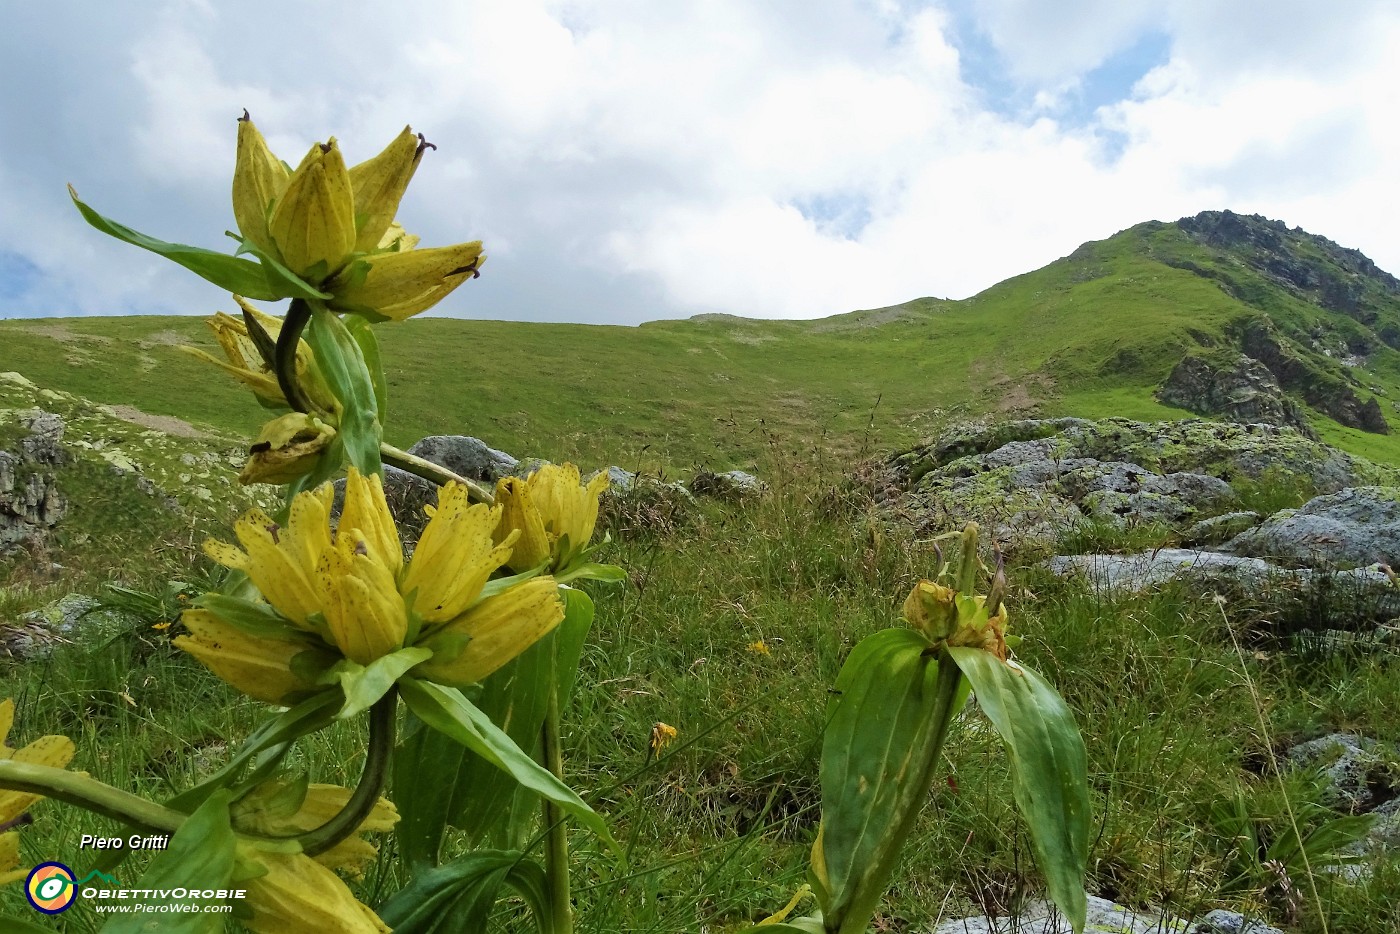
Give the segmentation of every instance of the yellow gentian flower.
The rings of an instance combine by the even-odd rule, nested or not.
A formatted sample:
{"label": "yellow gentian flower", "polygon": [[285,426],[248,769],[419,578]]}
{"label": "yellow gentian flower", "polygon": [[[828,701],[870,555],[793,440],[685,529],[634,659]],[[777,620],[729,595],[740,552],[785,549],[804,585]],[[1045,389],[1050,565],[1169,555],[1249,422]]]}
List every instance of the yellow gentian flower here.
{"label": "yellow gentian flower", "polygon": [[347,169],[335,139],[313,146],[296,170],[289,173],[245,114],[240,123],[233,192],[235,218],[244,237],[308,282],[333,296],[326,304],[334,310],[402,320],[430,308],[467,279],[475,277],[484,258],[480,241],[417,250],[418,238],[405,233],[393,218],[429,143],[406,127],[379,155]]}
{"label": "yellow gentian flower", "polygon": [[367,906],[357,900],[346,885],[334,872],[304,854],[290,854],[258,850],[254,845],[240,842],[237,853],[243,860],[259,862],[266,869],[266,873],[244,883],[248,893],[246,903],[253,916],[242,923],[251,934],[283,934],[290,931],[314,931],[320,934],[388,934],[390,928]]}
{"label": "yellow gentian flower", "polygon": [[[346,807],[353,793],[351,789],[331,784],[310,784],[301,802],[291,811],[281,801],[290,784],[280,780],[271,780],[260,785],[233,805],[233,825],[239,831],[269,836],[285,836],[307,832],[324,824]],[[343,870],[352,878],[361,878],[366,865],[376,857],[378,849],[361,835],[368,832],[383,833],[391,831],[399,820],[398,810],[390,800],[381,797],[354,833],[330,849],[314,857],[317,862],[330,869]]]}
{"label": "yellow gentian flower", "polygon": [[[205,320],[226,357],[223,361],[200,348],[182,345],[178,349],[222,369],[251,389],[260,403],[270,408],[287,408],[289,404],[282,392],[270,360],[266,358],[251,335],[249,320],[274,344],[282,327],[281,319],[265,314],[237,295],[233,297],[244,313],[240,318],[219,312]],[[305,391],[311,403],[320,412],[328,415],[339,411],[339,404],[326,385],[309,345],[303,340],[299,340],[295,363],[298,381]]]}
{"label": "yellow gentian flower", "polygon": [[297,693],[314,689],[317,684],[305,680],[292,670],[292,659],[307,652],[317,652],[323,655],[321,667],[328,667],[333,659],[318,642],[289,628],[284,639],[252,635],[217,618],[212,612],[202,609],[186,609],[181,615],[181,621],[188,633],[173,639],[175,645],[193,656],[218,677],[246,695],[269,704],[280,705]]}
{"label": "yellow gentian flower", "polygon": [[415,667],[414,675],[449,686],[462,687],[482,680],[522,653],[561,622],[566,612],[558,597],[558,586],[552,577],[537,577],[481,601],[471,609],[436,630],[417,644],[434,650],[435,656]]}
{"label": "yellow gentian flower", "polygon": [[289,483],[316,469],[321,457],[332,444],[336,435],[336,429],[316,417],[299,412],[291,412],[270,421],[264,425],[254,443],[249,447],[249,458],[238,477],[241,484],[264,483],[277,485]]}
{"label": "yellow gentian flower", "polygon": [[600,496],[610,483],[607,473],[602,471],[584,486],[577,466],[567,463],[563,465],[544,464],[524,479],[509,477],[498,481],[495,501],[504,511],[504,518],[496,532],[497,541],[503,541],[506,535],[519,531],[519,540],[515,543],[509,565],[514,571],[523,572],[549,561],[551,570],[559,573],[590,541],[597,521]]}
{"label": "yellow gentian flower", "polygon": [[[76,750],[70,738],[57,735],[44,736],[17,750],[6,744],[14,719],[14,705],[12,699],[6,698],[0,705],[0,759],[9,760],[63,769],[71,760]],[[19,831],[10,830],[0,833],[0,886],[26,877],[28,870],[19,867]],[[0,790],[0,828],[9,827],[34,804],[41,799],[42,795],[10,790]]]}
{"label": "yellow gentian flower", "polygon": [[[441,653],[414,669],[416,675],[457,687],[480,679],[515,657],[558,624],[565,613],[552,577],[530,580],[483,599],[482,592],[489,578],[509,560],[517,532],[496,538],[502,508],[470,503],[464,485],[444,485],[411,561],[405,563],[399,537],[378,475],[365,476],[350,468],[338,529],[332,534],[329,523],[333,492],[330,483],[295,496],[284,528],[254,509],[234,524],[240,547],[216,541],[205,542],[205,552],[224,566],[242,571],[287,625],[287,632],[267,638],[234,631],[237,620],[219,620],[217,606],[186,615],[191,634],[176,641],[223,679],[253,697],[275,703],[306,686],[297,675],[327,669],[339,655],[364,666],[404,647],[410,628],[416,632],[415,643]],[[309,649],[327,649],[327,659],[303,659],[311,664],[292,666],[292,658]]]}

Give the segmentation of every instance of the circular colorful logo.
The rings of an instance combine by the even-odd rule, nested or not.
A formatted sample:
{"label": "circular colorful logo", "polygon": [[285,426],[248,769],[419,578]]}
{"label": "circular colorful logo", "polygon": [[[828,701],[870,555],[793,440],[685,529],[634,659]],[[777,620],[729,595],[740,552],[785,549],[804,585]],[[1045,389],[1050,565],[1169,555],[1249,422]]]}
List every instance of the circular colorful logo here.
{"label": "circular colorful logo", "polygon": [[64,864],[56,862],[47,862],[34,867],[26,879],[25,893],[28,900],[35,909],[46,914],[58,914],[71,907],[77,896],[77,890],[73,871]]}

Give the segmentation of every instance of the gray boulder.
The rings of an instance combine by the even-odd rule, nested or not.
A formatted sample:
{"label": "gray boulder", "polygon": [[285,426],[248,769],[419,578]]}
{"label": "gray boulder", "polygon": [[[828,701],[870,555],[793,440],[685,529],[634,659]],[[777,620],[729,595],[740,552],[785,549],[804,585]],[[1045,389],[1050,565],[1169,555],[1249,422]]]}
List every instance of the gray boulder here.
{"label": "gray boulder", "polygon": [[1400,562],[1400,487],[1365,486],[1345,489],[1313,499],[1297,510],[1283,511],[1229,541],[1220,549],[1230,554],[1271,558],[1292,564],[1307,565],[1323,564],[1346,568]]}
{"label": "gray boulder", "polygon": [[1197,920],[1184,934],[1284,934],[1281,930],[1257,919],[1250,919],[1237,912],[1216,909],[1210,912],[1202,919]]}
{"label": "gray boulder", "polygon": [[920,531],[944,531],[976,520],[1008,548],[1046,548],[1087,518],[1122,526],[1156,522],[1180,529],[1228,508],[1233,496],[1232,481],[1265,477],[1296,481],[1327,492],[1361,484],[1400,483],[1400,472],[1368,463],[1304,437],[1295,430],[1267,424],[1239,424],[1198,420],[1149,423],[1118,419],[1054,419],[957,426],[932,441],[890,457],[873,470],[871,480],[876,501],[914,523]]}
{"label": "gray boulder", "polygon": [[422,439],[409,449],[410,453],[444,467],[461,476],[486,483],[492,483],[515,472],[520,463],[515,457],[491,447],[479,439],[468,436],[430,436]]}
{"label": "gray boulder", "polygon": [[691,494],[707,496],[734,501],[748,499],[762,495],[767,489],[766,485],[755,476],[744,471],[734,470],[718,473],[703,470],[696,473],[689,484]]}

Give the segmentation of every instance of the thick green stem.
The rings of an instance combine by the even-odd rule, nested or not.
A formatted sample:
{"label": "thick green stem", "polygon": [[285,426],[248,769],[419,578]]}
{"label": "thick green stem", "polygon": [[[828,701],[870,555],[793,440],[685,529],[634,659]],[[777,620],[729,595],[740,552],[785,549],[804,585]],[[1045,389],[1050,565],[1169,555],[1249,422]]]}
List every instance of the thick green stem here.
{"label": "thick green stem", "polygon": [[293,299],[277,338],[275,358],[275,370],[280,389],[291,407],[296,411],[306,413],[313,412],[313,406],[301,386],[296,374],[296,358],[302,333],[311,318],[311,308],[303,299]]}
{"label": "thick green stem", "polygon": [[330,849],[353,834],[368,817],[379,800],[389,770],[395,738],[397,707],[397,691],[392,689],[370,709],[369,739],[366,760],[360,781],[344,808],[324,824],[295,837],[307,855],[315,856]]}
{"label": "thick green stem", "polygon": [[902,812],[893,831],[886,840],[877,863],[881,869],[870,875],[842,918],[827,918],[828,925],[838,924],[837,934],[865,934],[896,867],[899,854],[908,838],[928,796],[929,790],[936,776],[942,749],[956,712],[954,708],[963,680],[962,672],[946,653],[940,652],[934,689],[935,697],[928,730],[922,739],[922,750],[919,769],[910,779],[902,799]]}
{"label": "thick green stem", "polygon": [[125,791],[110,786],[90,777],[63,769],[6,759],[0,761],[0,788],[31,793],[77,806],[128,825],[152,832],[174,833],[188,816]]}
{"label": "thick green stem", "polygon": [[[551,801],[545,800],[542,806],[547,835],[545,855],[546,880],[553,919],[553,930],[559,934],[571,934],[573,928],[566,828],[563,811]],[[560,717],[557,690],[551,690],[542,736],[546,769],[563,781],[563,762],[560,738]]]}
{"label": "thick green stem", "polygon": [[476,481],[463,477],[444,467],[385,443],[380,444],[380,454],[383,462],[414,474],[438,485],[444,485],[449,482],[457,482],[467,487],[470,500],[488,504],[494,503],[494,493]]}

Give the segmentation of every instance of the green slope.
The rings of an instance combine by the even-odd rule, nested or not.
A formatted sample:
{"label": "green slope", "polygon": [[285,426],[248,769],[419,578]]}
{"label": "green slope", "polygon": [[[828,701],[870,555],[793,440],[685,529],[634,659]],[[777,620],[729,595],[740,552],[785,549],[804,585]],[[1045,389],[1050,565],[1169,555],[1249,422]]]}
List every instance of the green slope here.
{"label": "green slope", "polygon": [[[1400,318],[1400,287],[1361,257],[1317,237],[1229,214],[1244,225],[1149,222],[1080,248],[1074,254],[960,302],[920,299],[904,305],[805,322],[748,320],[719,315],[625,327],[427,319],[378,328],[391,373],[391,441],[402,444],[433,433],[473,433],[512,453],[646,468],[744,464],[766,446],[825,443],[842,456],[913,441],[948,420],[979,415],[1061,415],[1175,418],[1190,414],[1155,402],[1152,393],[1186,352],[1233,353],[1250,327],[1265,327],[1299,369],[1298,397],[1350,391],[1359,399],[1400,399]],[[174,347],[183,342],[213,345],[197,318],[129,317],[0,321],[0,368],[90,398],[249,434],[265,415],[235,385]],[[1307,415],[1324,440],[1376,460],[1400,464],[1400,438],[1342,426],[1314,407]],[[1330,347],[1363,351],[1364,366],[1344,367]]]}

